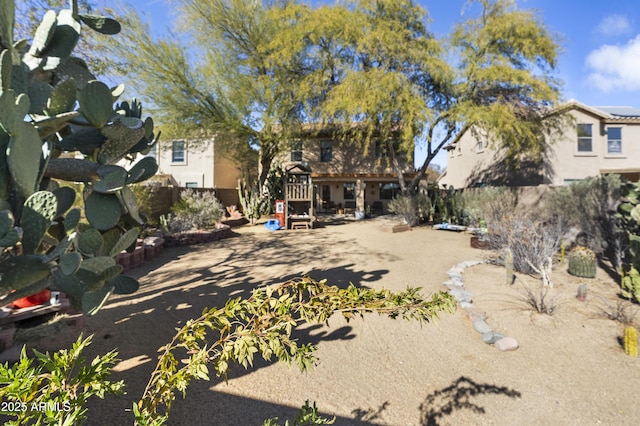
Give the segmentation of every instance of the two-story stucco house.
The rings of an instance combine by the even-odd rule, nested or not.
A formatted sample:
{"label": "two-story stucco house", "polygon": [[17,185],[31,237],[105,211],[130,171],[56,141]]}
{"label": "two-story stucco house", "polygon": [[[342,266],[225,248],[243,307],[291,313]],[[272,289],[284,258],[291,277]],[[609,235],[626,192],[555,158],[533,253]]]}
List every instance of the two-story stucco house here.
{"label": "two-story stucco house", "polygon": [[463,135],[457,144],[448,147],[448,163],[446,173],[440,178],[439,183],[458,188],[490,185],[529,186],[542,184],[563,185],[592,176],[615,173],[634,181],[640,177],[640,108],[622,107],[592,107],[573,100],[560,107],[566,109],[572,117],[561,134],[546,138],[549,145],[542,162],[523,163],[515,170],[505,168],[499,152],[492,148],[491,140],[486,137],[478,137],[469,132]]}
{"label": "two-story stucco house", "polygon": [[172,176],[172,183],[181,187],[204,188],[236,189],[241,175],[240,168],[228,157],[216,151],[215,138],[197,140],[173,140],[165,143],[166,148],[155,148],[148,154],[155,157],[158,164],[158,174]]}
{"label": "two-story stucco house", "polygon": [[[291,141],[290,151],[281,155],[276,161],[285,166],[300,162],[310,169],[315,191],[316,212],[334,212],[342,209],[346,211],[370,211],[378,213],[386,212],[388,201],[398,194],[400,189],[396,172],[390,166],[384,146],[373,142],[366,153],[360,141],[348,140],[337,140],[329,136],[316,135]],[[406,179],[414,178],[415,174],[413,163],[408,161],[404,156],[398,157]]]}

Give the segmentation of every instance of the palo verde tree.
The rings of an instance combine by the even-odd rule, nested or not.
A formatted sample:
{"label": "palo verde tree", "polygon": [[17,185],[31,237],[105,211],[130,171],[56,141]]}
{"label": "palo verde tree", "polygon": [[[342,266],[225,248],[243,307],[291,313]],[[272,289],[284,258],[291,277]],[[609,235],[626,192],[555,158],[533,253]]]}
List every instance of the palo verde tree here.
{"label": "palo verde tree", "polygon": [[[155,142],[152,118],[142,119],[139,105],[125,102],[114,105],[124,90],[124,85],[110,87],[96,79],[82,59],[72,55],[84,26],[107,35],[116,34],[121,25],[112,18],[80,13],[77,1],[72,0],[70,9],[46,12],[31,41],[24,39],[14,41],[14,1],[4,0],[0,4],[0,295],[3,305],[48,288],[65,292],[73,305],[88,314],[94,314],[112,293],[131,293],[138,289],[138,281],[121,274],[122,268],[113,259],[121,250],[134,248],[139,229],[144,223],[129,185],[150,178],[158,170],[154,159],[147,158],[127,170],[116,164],[119,160],[148,150]],[[60,181],[84,183],[84,210],[73,208],[76,195],[72,188],[59,185]]]}
{"label": "palo verde tree", "polygon": [[168,132],[194,138],[216,135],[222,147],[233,153],[238,161],[248,157],[251,149],[257,149],[259,154],[259,187],[264,185],[274,157],[283,150],[303,118],[298,87],[303,68],[298,61],[286,63],[277,60],[279,53],[271,51],[270,42],[280,30],[296,22],[279,19],[283,14],[295,14],[296,5],[289,1],[199,0],[181,0],[174,3],[179,22],[180,36],[169,34],[155,40],[134,10],[127,11],[130,19],[136,23],[125,38],[121,40],[116,52],[124,58],[123,73],[139,82],[139,91],[154,107],[154,114]]}
{"label": "palo verde tree", "polygon": [[[426,12],[412,1],[359,0],[349,4],[334,6],[343,10],[342,29],[327,25],[337,36],[320,69],[324,73],[323,102],[318,103],[315,110],[322,119],[342,123],[360,122],[358,136],[367,147],[373,135],[384,141],[404,192],[412,193],[426,173],[431,162],[442,149],[456,143],[465,131],[481,132],[489,136],[496,149],[505,149],[507,160],[517,162],[522,156],[542,154],[547,142],[541,135],[557,128],[562,116],[549,113],[559,97],[558,82],[551,77],[559,46],[532,12],[519,10],[512,0],[479,0],[468,4],[479,6],[480,16],[460,24],[447,40],[436,40],[428,32],[426,26]],[[403,153],[410,158],[420,138],[425,139],[427,155],[411,182],[407,186],[397,161],[397,153]],[[326,10],[318,10],[315,20],[319,20]]]}

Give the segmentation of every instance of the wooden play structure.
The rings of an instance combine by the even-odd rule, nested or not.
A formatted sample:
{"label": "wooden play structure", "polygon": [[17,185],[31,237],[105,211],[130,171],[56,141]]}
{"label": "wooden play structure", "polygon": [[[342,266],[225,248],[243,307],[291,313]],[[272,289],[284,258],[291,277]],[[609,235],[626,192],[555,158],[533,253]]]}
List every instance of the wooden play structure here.
{"label": "wooden play structure", "polygon": [[316,219],[314,208],[314,190],[311,177],[311,171],[309,167],[302,163],[295,163],[286,169],[286,181],[284,195],[284,207],[285,229],[308,229],[313,228]]}

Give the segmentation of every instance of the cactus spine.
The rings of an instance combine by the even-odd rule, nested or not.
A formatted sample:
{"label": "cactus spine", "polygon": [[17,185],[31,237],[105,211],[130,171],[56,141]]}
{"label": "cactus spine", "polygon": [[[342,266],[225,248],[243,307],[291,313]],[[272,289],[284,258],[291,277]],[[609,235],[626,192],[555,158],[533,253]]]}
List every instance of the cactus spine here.
{"label": "cactus spine", "polygon": [[568,263],[569,263],[568,272],[574,276],[586,278],[593,278],[596,274],[596,257],[594,252],[588,248],[579,246],[570,251]]}
{"label": "cactus spine", "polygon": [[634,357],[638,357],[638,350],[637,343],[638,345],[637,329],[631,325],[627,325],[624,330],[624,349],[626,354]]}

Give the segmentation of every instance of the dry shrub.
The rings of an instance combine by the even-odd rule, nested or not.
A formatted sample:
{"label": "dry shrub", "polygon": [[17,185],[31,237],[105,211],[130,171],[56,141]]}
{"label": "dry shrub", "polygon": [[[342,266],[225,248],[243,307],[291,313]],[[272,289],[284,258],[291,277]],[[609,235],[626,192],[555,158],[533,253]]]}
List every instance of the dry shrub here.
{"label": "dry shrub", "polygon": [[[526,216],[505,215],[501,220],[496,220],[491,223],[487,239],[490,249],[504,253],[504,249],[509,248],[513,255],[513,266],[516,271],[532,275],[537,274],[544,275],[545,272],[550,272],[552,258],[559,250],[563,233],[563,227],[560,221],[543,223],[537,222]],[[504,254],[501,254],[500,260],[504,265]]]}
{"label": "dry shrub", "polygon": [[552,316],[557,312],[559,304],[559,294],[555,293],[549,286],[539,285],[535,289],[526,284],[522,284],[522,290],[517,290],[520,294],[518,299],[528,307],[538,313]]}

